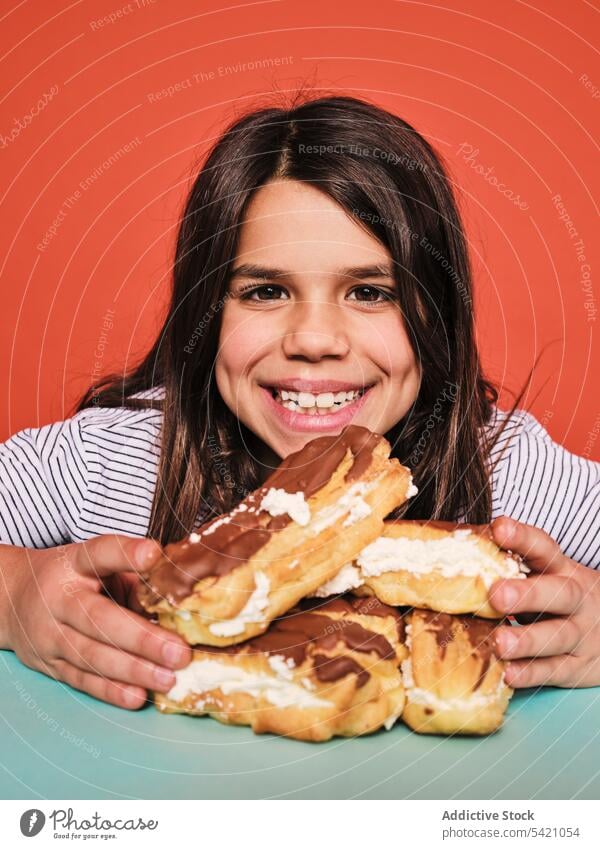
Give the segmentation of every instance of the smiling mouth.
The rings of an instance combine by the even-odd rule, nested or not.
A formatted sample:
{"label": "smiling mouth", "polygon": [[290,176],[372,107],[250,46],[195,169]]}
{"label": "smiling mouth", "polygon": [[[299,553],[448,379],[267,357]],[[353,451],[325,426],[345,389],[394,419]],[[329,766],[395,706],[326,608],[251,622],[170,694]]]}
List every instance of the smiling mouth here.
{"label": "smiling mouth", "polygon": [[310,416],[329,415],[333,414],[355,402],[372,387],[368,386],[346,391],[314,393],[308,392],[298,392],[270,386],[266,388],[270,391],[274,400],[287,410],[296,413]]}

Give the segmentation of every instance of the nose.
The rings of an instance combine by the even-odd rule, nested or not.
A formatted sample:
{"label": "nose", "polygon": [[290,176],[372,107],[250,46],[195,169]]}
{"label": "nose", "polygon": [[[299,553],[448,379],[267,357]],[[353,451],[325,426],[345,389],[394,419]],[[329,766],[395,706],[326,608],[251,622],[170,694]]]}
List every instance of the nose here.
{"label": "nose", "polygon": [[344,312],[338,305],[317,301],[304,301],[296,304],[288,313],[288,322],[283,336],[282,345],[285,356],[290,359],[300,359],[312,362],[317,362],[325,358],[342,359],[350,352],[350,341],[344,319]]}

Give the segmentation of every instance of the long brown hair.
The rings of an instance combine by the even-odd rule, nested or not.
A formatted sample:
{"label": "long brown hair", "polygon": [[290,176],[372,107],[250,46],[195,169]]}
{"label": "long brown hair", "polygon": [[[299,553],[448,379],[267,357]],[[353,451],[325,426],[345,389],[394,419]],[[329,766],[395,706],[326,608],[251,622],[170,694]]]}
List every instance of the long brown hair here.
{"label": "long brown hair", "polygon": [[[232,122],[214,145],[190,190],[180,224],[174,257],[172,298],[166,319],[152,348],[137,368],[126,374],[113,374],[92,385],[77,405],[77,411],[92,406],[161,409],[163,414],[161,449],[149,534],[164,544],[190,532],[202,512],[226,512],[263,480],[264,471],[244,447],[252,436],[224,403],[213,378],[223,307],[246,208],[253,194],[271,178],[303,181],[327,194],[386,246],[394,262],[398,303],[423,376],[417,398],[405,417],[387,435],[396,457],[411,468],[420,493],[396,513],[409,518],[433,518],[481,523],[491,519],[490,451],[501,430],[486,427],[498,397],[497,389],[483,376],[475,338],[471,272],[464,233],[448,176],[439,157],[423,137],[404,120],[370,103],[347,96],[328,96],[280,107],[260,108]],[[156,386],[165,389],[162,400],[130,397]]]}

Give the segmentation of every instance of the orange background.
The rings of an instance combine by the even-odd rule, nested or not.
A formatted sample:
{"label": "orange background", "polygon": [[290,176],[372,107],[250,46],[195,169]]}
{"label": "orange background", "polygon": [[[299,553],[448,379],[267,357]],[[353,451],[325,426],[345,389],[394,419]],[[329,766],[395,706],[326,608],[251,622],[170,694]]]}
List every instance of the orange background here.
{"label": "orange background", "polygon": [[[475,265],[478,334],[488,375],[505,387],[500,400],[505,407],[544,347],[526,405],[569,450],[600,460],[598,347],[593,297],[600,294],[600,282],[584,293],[582,271],[599,267],[597,138],[600,107],[600,68],[593,42],[598,13],[588,3],[537,0],[537,6],[509,0],[500,4],[449,0],[438,6],[419,2],[326,3],[285,0],[245,3],[146,0],[87,2],[34,0],[23,4],[0,3],[0,74],[4,91],[0,105],[1,182],[0,279],[3,306],[0,332],[0,361],[5,392],[0,419],[0,440],[22,428],[65,418],[101,363],[102,372],[133,361],[146,349],[164,314],[170,259],[178,213],[195,164],[226,121],[238,113],[302,86],[365,97],[407,119],[433,143],[447,161],[459,190]],[[522,210],[484,178],[488,170],[527,205]],[[56,92],[26,127],[17,124],[54,85]],[[578,235],[569,233],[552,198],[558,193]],[[457,151],[463,142],[477,152],[470,163]],[[155,92],[178,83],[180,90],[159,99]],[[272,66],[246,70],[241,64],[262,61]],[[103,317],[113,309],[112,328],[103,330]],[[41,242],[58,218],[54,233]]]}

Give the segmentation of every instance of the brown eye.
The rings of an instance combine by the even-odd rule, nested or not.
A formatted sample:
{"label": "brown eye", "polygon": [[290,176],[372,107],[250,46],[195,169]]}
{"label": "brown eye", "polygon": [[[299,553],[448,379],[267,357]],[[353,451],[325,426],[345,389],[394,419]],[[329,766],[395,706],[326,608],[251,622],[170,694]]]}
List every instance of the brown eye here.
{"label": "brown eye", "polygon": [[269,301],[281,299],[282,294],[288,295],[282,287],[277,285],[265,284],[266,285],[256,286],[240,293],[240,298],[243,300],[260,301]]}
{"label": "brown eye", "polygon": [[354,295],[357,297],[349,299],[358,301],[362,303],[383,303],[392,299],[393,295],[392,294],[372,286],[361,286],[355,288],[350,292],[350,296]]}

